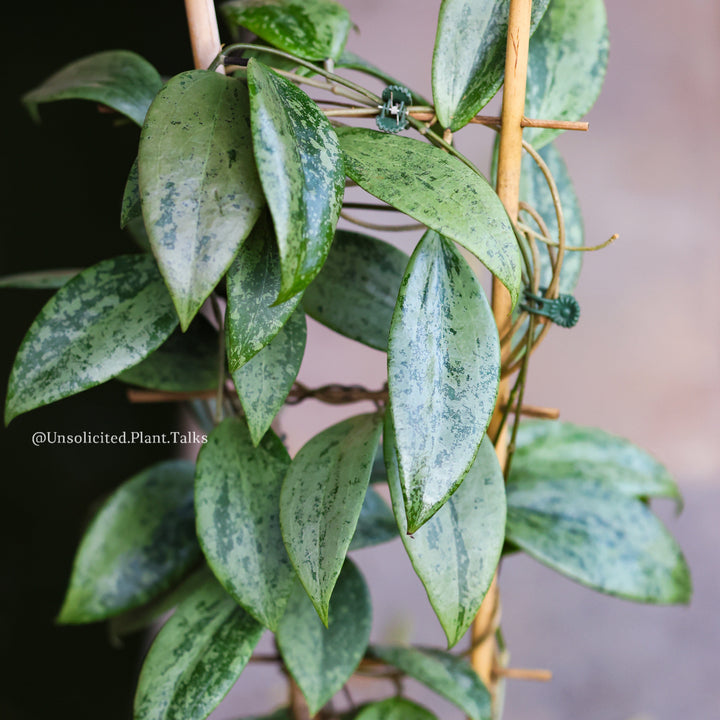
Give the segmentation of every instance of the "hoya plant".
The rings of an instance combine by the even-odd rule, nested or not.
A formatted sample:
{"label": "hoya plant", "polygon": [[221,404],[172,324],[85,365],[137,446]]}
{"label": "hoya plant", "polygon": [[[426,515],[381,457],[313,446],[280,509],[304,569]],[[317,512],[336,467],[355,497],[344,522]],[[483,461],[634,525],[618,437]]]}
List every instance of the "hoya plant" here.
{"label": "hoya plant", "polygon": [[[33,117],[44,103],[70,99],[87,100],[139,127],[137,157],[131,157],[119,220],[134,242],[125,253],[81,270],[50,270],[2,279],[4,286],[55,289],[20,344],[7,388],[5,421],[111,380],[128,385],[130,397],[180,402],[195,416],[194,429],[176,428],[203,444],[196,462],[174,456],[178,438],[169,443],[167,460],[141,470],[108,497],[81,537],[58,622],[65,624],[109,622],[115,635],[146,629],[174,610],[153,640],[140,672],[134,704],[135,720],[201,720],[211,714],[253,659],[277,662],[288,674],[288,705],[267,710],[266,719],[430,720],[435,716],[406,694],[403,678],[414,678],[476,720],[500,718],[507,655],[498,618],[497,571],[503,556],[523,552],[567,577],[603,593],[650,604],[688,603],[691,591],[688,568],[677,544],[649,507],[653,497],[680,499],[674,480],[648,453],[605,431],[554,420],[554,412],[522,402],[531,354],[553,327],[572,328],[580,318],[574,291],[585,246],[579,203],[554,138],[577,128],[600,92],[609,48],[603,0],[445,0],[440,4],[432,64],[432,99],[344,48],[354,22],[335,0],[233,0],[219,6],[229,42],[221,47],[212,3],[186,3],[197,67],[166,77],[132,51],[101,52],[64,67],[22,98]],[[402,542],[448,641],[445,648],[369,644],[372,614],[367,585],[352,552],[382,542]],[[311,389],[296,381],[306,344],[307,316],[345,337],[387,353],[387,384],[380,390],[337,385],[328,361],[325,386]],[[313,436],[291,459],[275,421],[285,404],[309,398],[348,405],[348,417]],[[349,695],[335,698],[355,674],[396,680],[397,692],[357,706]],[[493,167],[481,170],[455,147],[459,132],[483,133],[495,147]],[[408,229],[416,230],[411,255],[373,234],[372,229]],[[479,114],[504,85],[501,118]],[[253,655],[264,632],[273,633],[276,655]],[[375,410],[352,415],[352,403],[371,400]],[[485,274],[493,279],[490,301],[481,282]]]}

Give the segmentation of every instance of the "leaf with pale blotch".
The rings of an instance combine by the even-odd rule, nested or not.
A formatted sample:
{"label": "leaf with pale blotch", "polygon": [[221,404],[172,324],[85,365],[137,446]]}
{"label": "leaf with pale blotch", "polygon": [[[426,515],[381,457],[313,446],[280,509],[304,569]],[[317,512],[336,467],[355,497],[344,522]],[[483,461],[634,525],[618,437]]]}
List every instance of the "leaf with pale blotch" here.
{"label": "leaf with pale blotch", "polygon": [[70,99],[82,99],[105,105],[125,115],[141,126],[151,102],[162,86],[162,79],[153,66],[140,56],[132,52],[121,50],[101,52],[73,62],[46,79],[40,86],[23,96],[23,102],[33,117],[39,119],[37,105],[46,102]]}
{"label": "leaf with pale blotch", "polygon": [[[438,120],[443,127],[448,127],[454,131],[463,127],[494,97],[503,82],[508,28],[509,0],[443,0],[440,10],[433,56],[432,76],[433,94]],[[530,33],[534,32],[548,5],[549,0],[536,0],[532,4]]]}
{"label": "leaf with pale blotch", "polygon": [[441,234],[457,242],[475,255],[509,289],[514,305],[519,295],[521,282],[520,251],[505,209],[493,189],[481,175],[441,149],[412,138],[397,136],[361,128],[338,128],[337,132],[345,159],[345,169],[348,176],[365,190]]}
{"label": "leaf with pale blotch", "polygon": [[388,379],[390,402],[409,532],[413,533],[437,511],[457,487],[472,464],[494,408],[500,374],[500,349],[496,325],[485,295],[471,268],[450,242],[429,230],[418,245],[407,268],[392,321],[388,353]]}
{"label": "leaf with pale blotch", "polygon": [[456,705],[472,720],[492,720],[490,693],[466,659],[432,648],[380,646],[373,645],[371,649],[371,655],[400,670]]}
{"label": "leaf with pale blotch", "polygon": [[239,27],[245,28],[275,47],[302,58],[310,60],[321,60],[338,57],[342,51],[352,24],[347,10],[334,0],[233,0],[222,5],[221,9],[226,20],[233,29]]}
{"label": "leaf with pale blotch", "polygon": [[136,157],[130,169],[124,190],[121,206],[120,223],[120,228],[125,228],[132,220],[142,217],[142,209],[139,185],[138,160]]}
{"label": "leaf with pale blotch", "polygon": [[21,273],[0,277],[0,288],[25,289],[58,289],[64,285],[82,270],[78,268],[64,269],[40,271]]}
{"label": "leaf with pale blotch", "polygon": [[197,392],[215,389],[218,384],[218,339],[217,330],[204,317],[199,316],[184,334],[178,328],[163,345],[141,362],[117,376],[120,381],[148,389],[167,392]]}
{"label": "leaf with pale blotch", "polygon": [[281,304],[274,304],[281,288],[281,272],[278,252],[270,219],[263,213],[249,237],[240,250],[227,274],[227,310],[225,318],[227,352],[229,371],[234,373],[265,347],[279,332],[300,302],[302,295],[298,294]]}
{"label": "leaf with pale blotch", "polygon": [[355,720],[437,720],[436,716],[428,710],[421,706],[411,701],[401,697],[393,697],[377,702],[371,703],[363,707],[355,717]]}
{"label": "leaf with pale blotch", "polygon": [[351,551],[373,546],[393,540],[398,536],[398,528],[392,512],[385,501],[376,491],[369,487],[363,503],[354,535],[349,548]]}
{"label": "leaf with pale blotch", "polygon": [[[606,12],[603,0],[553,0],[530,41],[525,112],[527,117],[562,120],[578,120],[591,109],[601,90],[607,66],[609,44]],[[545,128],[526,128],[525,139],[539,149],[563,131]]]}
{"label": "leaf with pale blotch", "polygon": [[196,505],[198,538],[210,566],[227,591],[261,623],[274,630],[284,611],[295,575],[284,547],[278,518],[280,490],[290,459],[280,440],[270,431],[258,448],[254,447],[245,422],[236,418],[227,418],[212,432],[199,454],[196,476]]}
{"label": "leaf with pale blotch", "polygon": [[18,351],[9,381],[5,412],[6,424],[18,415],[105,382],[138,363],[159,347],[170,335],[177,325],[177,317],[166,289],[152,257],[145,255],[128,255],[107,260],[83,271],[63,285],[41,310],[25,336]]}
{"label": "leaf with pale blotch", "polygon": [[204,720],[222,700],[242,673],[264,629],[228,595],[219,583],[213,580],[200,588],[184,600],[156,637],[143,663],[135,698],[134,720]]}
{"label": "leaf with pale blotch", "polygon": [[85,623],[105,619],[144,604],[172,586],[201,557],[194,530],[193,487],[194,464],[187,461],[177,460],[156,464],[127,481],[114,492],[95,517],[85,533],[76,555],[69,587],[58,621],[65,624]]}
{"label": "leaf with pale blotch", "polygon": [[253,144],[259,175],[272,216],[281,258],[281,289],[277,302],[283,302],[304,289],[319,272],[329,252],[343,200],[345,180],[342,157],[336,135],[328,120],[309,97],[293,83],[277,74],[255,59],[249,59],[247,71],[251,108]]}
{"label": "leaf with pale blotch", "polygon": [[158,622],[161,618],[180,604],[191,594],[214,578],[212,573],[204,563],[199,569],[186,576],[181,582],[170,589],[162,593],[147,603],[135,609],[129,610],[111,618],[108,623],[109,637],[118,639],[141,630],[148,630],[153,623]]}
{"label": "leaf with pale blotch", "polygon": [[264,200],[253,158],[247,89],[239,80],[204,70],[184,72],[170,80],[153,101],[141,134],[138,159],[139,179],[143,215],[152,248],[185,329],[228,268],[242,242],[251,230],[260,213]]}
{"label": "leaf with pale blotch", "polygon": [[386,423],[383,446],[386,454],[386,464],[393,506],[403,543],[418,576],[423,583],[432,606],[446,634],[449,648],[454,646],[463,636],[472,623],[493,579],[502,551],[505,533],[506,505],[503,475],[492,444],[488,438],[484,437],[474,462],[460,486],[434,516],[410,537],[408,533],[393,434],[388,416]]}
{"label": "leaf with pale blotch", "polygon": [[390,324],[402,278],[409,259],[405,253],[391,245],[375,238],[358,233],[340,230],[336,233],[332,248],[323,269],[306,291],[303,298],[303,307],[311,317],[339,333],[376,349],[386,351]]}
{"label": "leaf with pale blotch", "polygon": [[605,483],[610,488],[628,496],[638,498],[664,497],[675,500],[679,508],[683,502],[676,483],[665,467],[648,453],[624,439],[596,428],[586,427],[564,422],[546,421],[526,421],[521,424],[516,441],[516,450],[513,461],[511,479],[520,484],[527,481],[561,479],[589,480]]}
{"label": "leaf with pale blotch", "polygon": [[330,598],[339,575],[358,522],[382,428],[381,417],[375,413],[350,418],[323,431],[305,444],[295,457],[284,481],[280,501],[280,519],[285,546],[297,573],[323,622],[327,624]]}
{"label": "leaf with pale blotch", "polygon": [[271,425],[278,411],[282,408],[296,378],[302,362],[306,343],[307,329],[305,314],[299,308],[266,347],[240,368],[232,373],[233,380],[246,417],[253,443],[257,446]]}
{"label": "leaf with pale blotch", "polygon": [[346,560],[337,582],[329,610],[329,624],[327,629],[319,620],[311,602],[301,585],[297,583],[290,597],[286,613],[280,622],[276,636],[276,640],[285,665],[306,697],[311,715],[315,714],[346,682],[355,670],[363,657],[369,640],[372,618],[372,612],[369,593],[363,577],[351,561]]}
{"label": "leaf with pale blotch", "polygon": [[514,473],[507,487],[507,539],[542,563],[578,582],[605,593],[645,603],[668,604],[689,602],[692,591],[689,570],[679,546],[662,524],[642,501],[629,497],[626,491],[617,490],[601,479],[585,479],[568,476],[552,478]]}

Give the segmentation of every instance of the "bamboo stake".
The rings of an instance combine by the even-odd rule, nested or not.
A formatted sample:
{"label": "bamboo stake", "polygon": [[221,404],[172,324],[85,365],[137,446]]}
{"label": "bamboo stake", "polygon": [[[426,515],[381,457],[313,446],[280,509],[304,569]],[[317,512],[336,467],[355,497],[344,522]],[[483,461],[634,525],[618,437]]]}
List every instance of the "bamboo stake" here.
{"label": "bamboo stake", "polygon": [[[522,155],[522,124],[524,116],[525,96],[532,0],[510,0],[505,72],[501,121],[502,127],[499,150],[497,192],[513,222],[517,219],[519,208],[519,191]],[[496,577],[484,600],[472,629],[473,647],[471,662],[475,670],[486,685],[494,699],[497,679],[493,671],[497,663],[498,650],[494,632],[499,616],[499,596]],[[510,389],[509,380],[503,380],[500,385],[497,407],[489,428],[490,437],[494,438],[500,466],[504,468],[507,460],[507,443],[505,430],[495,439],[502,420],[502,408],[508,404]],[[492,297],[493,311],[501,336],[509,323],[511,311],[511,300],[508,292],[497,280],[493,278]]]}
{"label": "bamboo stake", "polygon": [[[185,0],[185,5],[195,68],[200,69],[208,68],[221,50],[218,26],[213,0]],[[221,64],[216,71],[224,73],[224,69]]]}

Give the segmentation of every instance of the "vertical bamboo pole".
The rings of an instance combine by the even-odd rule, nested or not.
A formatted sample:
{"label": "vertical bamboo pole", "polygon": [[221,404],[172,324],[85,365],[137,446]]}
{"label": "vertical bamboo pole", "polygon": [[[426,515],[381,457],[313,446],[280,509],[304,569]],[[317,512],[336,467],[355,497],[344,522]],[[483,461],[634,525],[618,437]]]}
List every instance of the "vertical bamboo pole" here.
{"label": "vertical bamboo pole", "polygon": [[[195,68],[207,68],[219,53],[221,49],[217,19],[213,0],[185,0],[185,5]],[[217,71],[224,72],[221,66]]]}
{"label": "vertical bamboo pole", "polygon": [[[497,192],[510,218],[515,221],[518,215],[519,191],[522,155],[522,121],[524,112],[532,0],[510,0],[505,72],[498,165]],[[473,666],[494,697],[496,682],[494,671],[498,652],[494,632],[499,622],[500,604],[496,576],[484,600],[472,629],[473,647],[471,658]],[[501,467],[505,466],[507,458],[507,439],[504,431],[496,438],[503,410],[509,399],[509,379],[501,381],[495,413],[490,423],[489,434],[495,440],[496,450]],[[509,293],[503,285],[493,278],[492,295],[492,306],[495,319],[501,334],[508,327],[511,310],[511,301]]]}

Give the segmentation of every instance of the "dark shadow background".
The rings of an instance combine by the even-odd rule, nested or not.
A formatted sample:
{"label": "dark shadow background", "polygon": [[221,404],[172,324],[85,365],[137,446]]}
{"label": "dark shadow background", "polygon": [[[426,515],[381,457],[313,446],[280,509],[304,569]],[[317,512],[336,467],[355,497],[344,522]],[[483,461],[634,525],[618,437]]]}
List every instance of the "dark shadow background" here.
{"label": "dark shadow background", "polygon": [[[53,623],[61,604],[75,548],[94,507],[118,484],[151,463],[167,458],[168,448],[133,446],[129,449],[106,446],[32,446],[31,435],[36,430],[113,432],[136,429],[163,433],[174,426],[175,419],[168,407],[135,407],[126,402],[122,385],[114,382],[20,417],[0,433],[0,507],[2,511],[0,550],[0,644],[5,662],[0,693],[0,716],[5,720],[30,720],[44,717],[111,720],[130,716],[140,639],[132,637],[121,650],[111,648],[104,625],[62,628]],[[140,53],[168,76],[192,66],[182,2],[134,0],[109,6],[83,0],[64,3],[41,1],[14,5],[3,20],[2,116],[3,130],[2,157],[0,274],[56,267],[87,267],[103,259],[137,250],[133,242],[118,226],[120,202],[127,172],[136,153],[139,130],[129,123],[118,126],[117,116],[99,114],[93,104],[74,101],[41,106],[42,125],[35,126],[20,103],[21,96],[67,62],[105,49],[126,48]],[[0,346],[0,374],[3,400],[12,362],[23,335],[52,291],[0,290],[3,324]]]}

